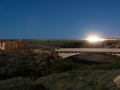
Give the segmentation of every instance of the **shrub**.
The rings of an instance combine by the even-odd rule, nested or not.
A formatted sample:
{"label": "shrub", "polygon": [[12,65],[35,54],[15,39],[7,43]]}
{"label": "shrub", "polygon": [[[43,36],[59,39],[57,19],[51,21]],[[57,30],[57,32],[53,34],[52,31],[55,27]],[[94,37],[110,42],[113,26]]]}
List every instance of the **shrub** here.
{"label": "shrub", "polygon": [[36,81],[33,81],[28,78],[18,77],[10,79],[0,81],[0,90],[47,90],[49,89],[45,89],[47,88],[40,83]]}

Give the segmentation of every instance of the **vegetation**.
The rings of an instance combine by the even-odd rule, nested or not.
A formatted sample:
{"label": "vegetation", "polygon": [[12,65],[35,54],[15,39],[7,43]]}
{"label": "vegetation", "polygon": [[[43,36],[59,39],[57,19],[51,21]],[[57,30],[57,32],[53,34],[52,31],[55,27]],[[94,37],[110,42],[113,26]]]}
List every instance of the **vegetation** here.
{"label": "vegetation", "polygon": [[120,89],[115,86],[113,82],[113,79],[117,76],[115,75],[119,75],[120,74],[119,70],[81,70],[79,71],[70,71],[62,73],[57,73],[47,76],[42,77],[37,80],[38,81],[42,81],[48,83],[46,84],[50,83],[49,84],[58,86],[58,90],[120,90]]}
{"label": "vegetation", "polygon": [[14,77],[16,78],[13,78],[5,80],[1,80],[0,83],[0,90],[50,90],[48,89],[39,82],[31,80],[28,78],[18,77]]}
{"label": "vegetation", "polygon": [[[113,81],[116,76],[120,74],[120,57],[118,56],[113,56],[109,54],[97,53],[93,53],[91,54],[87,53],[79,55],[78,55],[64,59],[60,57],[53,54],[49,55],[48,53],[44,53],[38,54],[31,51],[24,50],[20,51],[13,51],[15,50],[8,51],[4,51],[0,50],[0,90],[51,90],[78,90],[82,89],[83,90],[120,90],[117,86],[114,85]],[[73,41],[67,42],[62,40],[59,44],[56,40],[54,43],[50,41],[37,42],[37,41],[32,42],[28,41],[28,46],[41,48],[46,49],[50,49],[58,47],[77,47],[82,44],[85,45],[85,43],[83,43],[79,44]]]}
{"label": "vegetation", "polygon": [[120,48],[120,41],[119,40],[117,41],[105,41],[97,43],[89,43],[88,41],[84,40],[28,40],[30,41],[26,41],[26,46],[29,47],[36,48],[47,49],[62,48],[117,48],[115,47]]}

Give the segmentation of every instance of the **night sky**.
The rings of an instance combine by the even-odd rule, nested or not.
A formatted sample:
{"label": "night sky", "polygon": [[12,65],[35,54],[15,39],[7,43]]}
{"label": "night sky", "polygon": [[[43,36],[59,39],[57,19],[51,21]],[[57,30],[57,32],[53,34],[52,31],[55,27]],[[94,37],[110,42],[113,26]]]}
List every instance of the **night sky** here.
{"label": "night sky", "polygon": [[113,37],[114,38],[120,38],[120,0],[0,0],[0,39],[22,39],[20,38],[27,39],[81,39],[85,38],[90,35],[97,35],[100,37],[109,38]]}

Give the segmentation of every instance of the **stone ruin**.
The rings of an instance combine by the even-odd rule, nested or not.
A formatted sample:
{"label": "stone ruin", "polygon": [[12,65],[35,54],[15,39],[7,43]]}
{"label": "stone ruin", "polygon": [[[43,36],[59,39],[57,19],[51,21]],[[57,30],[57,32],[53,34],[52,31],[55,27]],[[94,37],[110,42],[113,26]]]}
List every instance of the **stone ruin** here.
{"label": "stone ruin", "polygon": [[25,48],[25,42],[21,40],[19,41],[0,41],[0,49],[3,50],[21,50]]}

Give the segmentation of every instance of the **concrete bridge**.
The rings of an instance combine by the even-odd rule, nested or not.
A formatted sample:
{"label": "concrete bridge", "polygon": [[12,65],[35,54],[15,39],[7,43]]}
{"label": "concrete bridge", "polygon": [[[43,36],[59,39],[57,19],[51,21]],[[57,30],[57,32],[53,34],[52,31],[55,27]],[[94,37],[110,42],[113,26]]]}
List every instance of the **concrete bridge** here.
{"label": "concrete bridge", "polygon": [[64,57],[62,58],[67,58],[67,57],[79,54],[88,53],[106,53],[120,56],[120,48],[58,48],[60,49],[55,49],[55,52],[57,52],[59,56]]}

